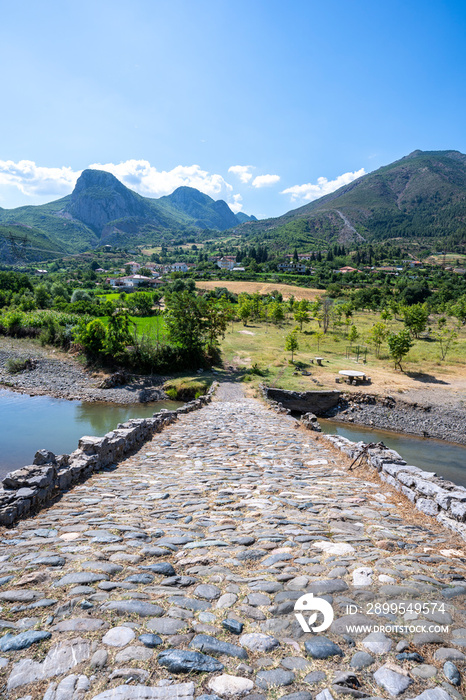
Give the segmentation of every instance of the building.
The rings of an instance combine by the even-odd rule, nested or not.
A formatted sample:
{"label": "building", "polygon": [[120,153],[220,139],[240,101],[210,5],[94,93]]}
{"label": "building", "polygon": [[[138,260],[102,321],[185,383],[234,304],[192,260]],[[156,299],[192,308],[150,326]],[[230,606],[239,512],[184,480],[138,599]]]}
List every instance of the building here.
{"label": "building", "polygon": [[189,269],[188,264],[184,262],[176,262],[171,265],[171,270],[175,272],[187,272]]}
{"label": "building", "polygon": [[226,256],[221,258],[216,261],[217,266],[221,269],[230,270],[231,272],[236,265],[236,257],[232,256]]}
{"label": "building", "polygon": [[148,277],[141,275],[132,275],[116,278],[107,278],[107,282],[109,283],[111,287],[118,288],[128,288],[149,287],[153,287],[161,283],[158,279]]}
{"label": "building", "polygon": [[[308,270],[308,266],[304,263],[300,262],[295,263],[289,262],[291,263],[279,263],[276,268],[281,271],[286,272],[304,273]],[[311,272],[312,275],[312,269]]]}

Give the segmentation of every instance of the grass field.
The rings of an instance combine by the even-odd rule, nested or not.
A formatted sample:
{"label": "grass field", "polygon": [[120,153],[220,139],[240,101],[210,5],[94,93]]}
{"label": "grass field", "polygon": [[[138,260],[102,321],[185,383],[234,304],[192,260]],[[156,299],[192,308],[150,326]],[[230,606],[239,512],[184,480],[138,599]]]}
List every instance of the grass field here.
{"label": "grass field", "polygon": [[[235,368],[244,370],[256,364],[266,373],[262,378],[251,375],[252,383],[264,382],[283,388],[303,391],[322,388],[338,388],[335,379],[341,369],[357,369],[363,371],[372,378],[372,384],[364,387],[363,391],[377,393],[394,393],[412,390],[429,389],[435,392],[447,390],[460,397],[466,390],[466,378],[464,370],[466,363],[466,327],[460,331],[458,342],[442,363],[438,342],[431,340],[417,340],[403,363],[404,373],[394,369],[393,361],[388,356],[387,346],[383,344],[380,358],[376,358],[373,349],[364,342],[371,327],[381,316],[372,312],[356,312],[352,320],[361,336],[355,343],[368,347],[367,362],[356,363],[354,356],[346,357],[346,350],[349,345],[344,329],[328,333],[318,345],[315,333],[319,328],[316,320],[304,325],[303,332],[297,332],[299,348],[294,357],[295,362],[303,363],[311,374],[307,376],[293,374],[296,370],[296,366],[290,364],[290,352],[284,352],[285,337],[295,326],[295,322],[290,320],[280,328],[270,324],[252,323],[246,327],[239,322],[230,325],[222,344],[223,360]],[[390,320],[388,324],[393,331],[401,330],[403,323]],[[316,356],[324,358],[322,368],[315,364]],[[350,390],[361,390],[359,388],[343,385]]]}
{"label": "grass field", "polygon": [[251,294],[257,292],[260,294],[267,294],[273,291],[279,291],[285,300],[293,296],[298,300],[304,299],[313,300],[320,295],[325,295],[325,290],[320,290],[300,287],[278,283],[269,283],[253,282],[237,280],[217,280],[215,281],[196,281],[196,288],[210,290],[219,287],[225,287],[230,291],[236,294],[244,292]]}

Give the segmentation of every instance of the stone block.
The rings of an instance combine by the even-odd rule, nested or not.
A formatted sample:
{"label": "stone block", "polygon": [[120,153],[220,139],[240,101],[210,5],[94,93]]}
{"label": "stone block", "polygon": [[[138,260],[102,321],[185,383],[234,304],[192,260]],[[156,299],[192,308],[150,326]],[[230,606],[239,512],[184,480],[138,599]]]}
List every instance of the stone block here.
{"label": "stone block", "polygon": [[438,514],[439,508],[437,503],[431,499],[422,498],[418,498],[416,502],[416,508],[425,514],[434,517]]}
{"label": "stone block", "polygon": [[33,462],[34,465],[55,464],[56,462],[56,457],[54,453],[48,450],[44,449],[39,449],[35,454]]}
{"label": "stone block", "polygon": [[457,520],[462,522],[466,521],[466,503],[457,501],[451,501],[450,507],[450,511],[453,517]]}

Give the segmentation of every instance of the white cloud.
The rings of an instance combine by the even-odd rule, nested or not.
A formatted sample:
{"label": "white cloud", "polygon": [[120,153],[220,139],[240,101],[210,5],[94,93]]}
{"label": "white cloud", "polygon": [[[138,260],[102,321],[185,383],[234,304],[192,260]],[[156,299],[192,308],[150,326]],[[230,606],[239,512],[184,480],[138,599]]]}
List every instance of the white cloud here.
{"label": "white cloud", "polygon": [[[197,189],[216,199],[225,199],[235,212],[242,208],[239,195],[233,195],[233,186],[224,179],[222,175],[206,171],[196,164],[188,166],[179,165],[168,171],[159,171],[146,160],[131,159],[118,164],[110,163],[93,163],[88,168],[104,170],[112,173],[127,186],[142,195],[155,198],[172,193],[178,186],[189,186]],[[49,201],[48,198],[60,197],[70,193],[82,171],[76,171],[69,167],[41,167],[32,161],[24,160],[17,162],[0,160],[0,186],[12,187],[26,196],[34,203]]]}
{"label": "white cloud", "polygon": [[152,197],[158,197],[172,193],[175,189],[181,186],[189,186],[197,189],[214,198],[229,198],[234,188],[220,175],[203,170],[197,165],[186,166],[180,165],[168,171],[159,171],[146,160],[129,160],[118,164],[109,163],[105,164],[96,163],[89,166],[90,168],[104,170],[112,173],[121,181],[130,188],[145,196]]}
{"label": "white cloud", "polygon": [[233,194],[233,201],[230,201],[229,204],[230,209],[236,214],[243,209],[243,206],[241,202],[243,197],[239,194],[235,194],[234,196]]}
{"label": "white cloud", "polygon": [[290,194],[292,202],[300,201],[313,201],[336,190],[341,187],[350,183],[356,179],[366,174],[364,167],[357,171],[345,173],[330,181],[324,177],[319,177],[316,184],[309,183],[301,185],[296,185],[282,191],[281,194]]}
{"label": "white cloud", "polygon": [[49,195],[49,196],[64,195],[70,192],[73,188],[80,171],[74,171],[69,167],[57,167],[53,168],[37,166],[33,161],[24,160],[17,162],[0,160],[0,185],[6,185],[15,187],[23,194],[29,197]]}
{"label": "white cloud", "polygon": [[264,175],[256,176],[252,182],[252,186],[256,188],[260,188],[272,185],[276,183],[280,180],[280,176],[269,174]]}
{"label": "white cloud", "polygon": [[236,165],[229,167],[228,171],[238,176],[242,183],[247,183],[251,180],[253,176],[251,172],[250,172],[254,167],[249,165],[246,166]]}

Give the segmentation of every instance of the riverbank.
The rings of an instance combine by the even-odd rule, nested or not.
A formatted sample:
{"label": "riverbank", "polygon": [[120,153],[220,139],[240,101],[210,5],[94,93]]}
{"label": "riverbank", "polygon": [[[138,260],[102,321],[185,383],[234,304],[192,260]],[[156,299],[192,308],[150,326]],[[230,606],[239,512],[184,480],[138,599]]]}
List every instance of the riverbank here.
{"label": "riverbank", "polygon": [[[91,402],[109,402],[119,404],[130,404],[156,401],[167,398],[161,386],[167,378],[157,375],[140,376],[130,375],[127,383],[107,388],[100,386],[111,376],[103,372],[90,372],[75,358],[57,350],[43,347],[35,341],[2,337],[0,341],[0,387],[34,396],[47,395],[52,397]],[[33,368],[12,374],[7,369],[8,360],[27,359],[34,359]]]}
{"label": "riverbank", "polygon": [[450,402],[446,403],[441,395],[437,398],[437,402],[421,402],[387,396],[380,396],[359,392],[342,394],[340,401],[337,407],[328,412],[325,416],[344,423],[348,423],[394,431],[422,437],[428,437],[466,445],[466,411],[461,405],[460,401],[454,403]]}

